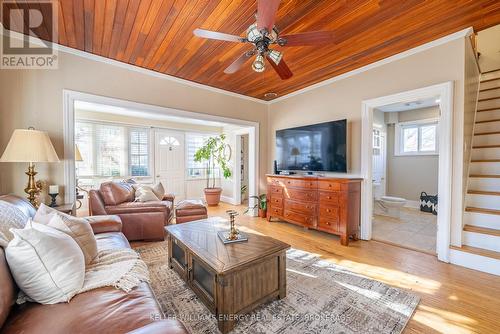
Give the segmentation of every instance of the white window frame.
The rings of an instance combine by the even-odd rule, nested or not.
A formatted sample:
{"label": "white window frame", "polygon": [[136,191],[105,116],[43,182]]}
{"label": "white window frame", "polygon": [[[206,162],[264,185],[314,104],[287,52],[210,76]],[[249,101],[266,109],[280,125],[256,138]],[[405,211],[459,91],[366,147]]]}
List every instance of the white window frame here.
{"label": "white window frame", "polygon": [[[439,118],[431,118],[429,119],[424,119],[415,121],[401,122],[395,124],[394,149],[394,156],[434,156],[439,154]],[[430,125],[436,125],[436,143],[434,151],[420,151],[421,143],[421,128]],[[404,139],[402,133],[405,128],[417,128],[418,134],[418,144],[417,142],[418,151],[412,152],[404,152],[403,147],[403,141]]]}
{"label": "white window frame", "polygon": [[[80,175],[80,179],[125,179],[132,178],[141,183],[153,183],[153,177],[155,172],[154,168],[153,145],[153,132],[151,127],[141,126],[118,122],[100,121],[92,120],[81,118],[75,118],[75,126],[77,122],[93,124],[93,126],[99,125],[103,126],[107,125],[112,126],[120,126],[125,128],[125,144],[127,148],[127,152],[125,156],[127,168],[127,175],[117,176],[119,177],[110,176],[88,175]],[[149,141],[148,146],[149,150],[148,154],[149,154],[148,160],[149,164],[149,175],[145,176],[131,176],[131,163],[130,131],[132,129],[147,129],[149,133]],[[97,150],[93,149],[94,168],[96,168],[97,160]],[[95,149],[97,146],[97,138],[94,134],[92,137],[92,144]]]}

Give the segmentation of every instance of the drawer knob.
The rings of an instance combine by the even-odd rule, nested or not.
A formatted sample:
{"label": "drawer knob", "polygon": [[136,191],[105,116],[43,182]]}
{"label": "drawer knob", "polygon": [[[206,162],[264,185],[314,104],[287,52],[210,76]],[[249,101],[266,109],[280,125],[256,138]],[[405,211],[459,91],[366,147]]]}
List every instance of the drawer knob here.
{"label": "drawer knob", "polygon": [[329,184],[329,187],[332,187],[332,184]]}
{"label": "drawer knob", "polygon": [[329,199],[332,199],[332,197],[330,196],[326,197]]}
{"label": "drawer knob", "polygon": [[331,212],[331,210],[329,209],[325,210],[328,212]]}

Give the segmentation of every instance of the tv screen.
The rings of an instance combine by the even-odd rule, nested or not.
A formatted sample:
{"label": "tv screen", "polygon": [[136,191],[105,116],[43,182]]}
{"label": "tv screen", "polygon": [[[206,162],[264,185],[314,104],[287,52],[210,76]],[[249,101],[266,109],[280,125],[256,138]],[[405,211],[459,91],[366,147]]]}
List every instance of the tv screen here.
{"label": "tv screen", "polygon": [[346,134],[347,120],[339,120],[330,122],[293,128],[276,131],[276,153],[277,167],[279,171],[292,171],[296,170],[305,171],[347,172],[346,141]]}

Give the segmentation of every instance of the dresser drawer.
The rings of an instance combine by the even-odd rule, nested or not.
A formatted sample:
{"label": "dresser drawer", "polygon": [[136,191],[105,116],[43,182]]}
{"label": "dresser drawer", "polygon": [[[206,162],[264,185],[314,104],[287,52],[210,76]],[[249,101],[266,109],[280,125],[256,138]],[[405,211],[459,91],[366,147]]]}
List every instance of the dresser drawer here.
{"label": "dresser drawer", "polygon": [[273,198],[278,197],[278,198],[283,196],[283,188],[278,186],[269,186],[268,189],[269,194],[270,192],[270,197]]}
{"label": "dresser drawer", "polygon": [[278,208],[283,208],[283,198],[278,197],[274,197],[269,200],[269,204],[271,207]]}
{"label": "dresser drawer", "polygon": [[285,197],[285,198],[298,201],[310,202],[314,202],[318,200],[318,195],[317,191],[313,190],[306,190],[291,188],[287,188],[285,192],[284,191]]}
{"label": "dresser drawer", "polygon": [[270,216],[283,216],[283,210],[282,208],[270,207],[267,214]]}
{"label": "dresser drawer", "polygon": [[338,192],[333,192],[321,191],[319,194],[319,198],[320,204],[324,204],[328,206],[338,206],[339,204],[339,196],[340,196]]}
{"label": "dresser drawer", "polygon": [[312,189],[317,189],[317,181],[315,180],[303,180],[297,179],[299,180],[292,179],[288,179],[283,181],[284,185],[284,186],[289,187],[301,188]]}
{"label": "dresser drawer", "polygon": [[290,221],[306,227],[314,227],[315,218],[308,215],[295,212],[287,210],[284,210],[284,215],[283,217],[288,221]]}
{"label": "dresser drawer", "polygon": [[290,210],[295,212],[302,213],[309,215],[316,215],[316,205],[308,202],[307,203],[294,201],[290,200],[286,199],[288,200],[285,200],[285,205],[284,207],[286,211]]}
{"label": "dresser drawer", "polygon": [[333,191],[340,191],[341,189],[341,185],[339,182],[326,180],[320,180],[318,183],[318,187],[320,190]]}
{"label": "dresser drawer", "polygon": [[267,181],[268,185],[274,186],[278,186],[282,187],[284,184],[284,180],[277,178],[268,178]]}
{"label": "dresser drawer", "polygon": [[339,208],[334,206],[326,206],[320,205],[319,214],[320,217],[324,217],[329,219],[332,220],[338,221],[339,219]]}
{"label": "dresser drawer", "polygon": [[339,224],[338,220],[329,219],[324,217],[320,217],[319,220],[318,225],[318,229],[323,230],[325,230],[333,232],[338,232],[339,230]]}

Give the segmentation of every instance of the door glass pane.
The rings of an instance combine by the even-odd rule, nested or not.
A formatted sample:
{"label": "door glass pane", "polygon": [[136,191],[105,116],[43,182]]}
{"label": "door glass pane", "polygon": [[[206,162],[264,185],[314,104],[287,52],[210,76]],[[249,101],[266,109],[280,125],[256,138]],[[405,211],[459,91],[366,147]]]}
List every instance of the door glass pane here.
{"label": "door glass pane", "polygon": [[186,266],[185,255],[185,253],[182,248],[180,248],[177,244],[173,243],[172,244],[172,255],[175,260],[184,267]]}
{"label": "door glass pane", "polygon": [[417,152],[418,150],[418,128],[414,127],[416,128],[404,128],[403,131],[403,152]]}
{"label": "door glass pane", "polygon": [[429,125],[427,126],[422,126],[421,129],[421,144],[420,151],[431,152],[437,151],[436,150],[436,125]]}
{"label": "door glass pane", "polygon": [[193,259],[193,280],[197,282],[209,295],[213,297],[213,293],[214,275],[203,267],[203,266]]}

